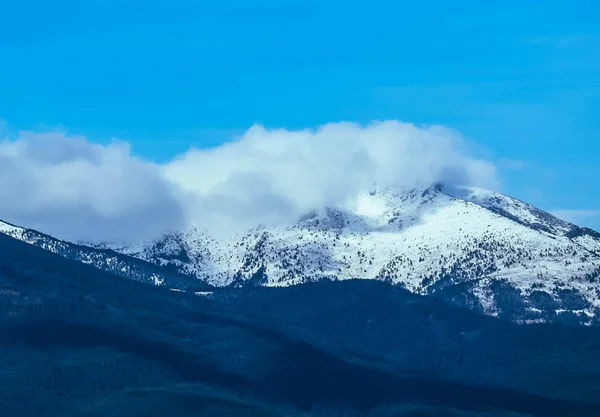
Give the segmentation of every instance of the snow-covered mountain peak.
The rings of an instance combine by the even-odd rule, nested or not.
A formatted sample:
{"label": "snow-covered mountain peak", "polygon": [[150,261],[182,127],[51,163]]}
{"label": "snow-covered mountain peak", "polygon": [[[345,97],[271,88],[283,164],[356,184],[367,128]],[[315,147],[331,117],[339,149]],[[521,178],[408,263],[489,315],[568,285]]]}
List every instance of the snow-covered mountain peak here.
{"label": "snow-covered mountain peak", "polygon": [[458,198],[475,203],[492,211],[527,226],[556,234],[565,234],[571,231],[575,226],[568,222],[561,220],[550,214],[520,200],[495,192],[473,187],[455,187],[444,191]]}
{"label": "snow-covered mountain peak", "polygon": [[522,298],[521,316],[536,320],[540,305],[536,297],[550,297],[559,311],[573,311],[562,300],[566,291],[577,301],[577,314],[591,317],[600,306],[600,287],[594,281],[600,273],[599,238],[528,204],[501,194],[475,188],[455,188],[436,185],[428,187],[400,188],[389,187],[368,191],[356,198],[355,203],[346,208],[325,208],[308,213],[292,225],[267,226],[227,239],[214,239],[200,232],[182,233],[177,240],[167,236],[164,242],[151,244],[131,254],[161,265],[174,265],[215,285],[291,285],[312,280],[361,278],[384,280],[399,284],[417,293],[447,295],[461,288],[460,302],[490,314],[505,314],[507,307],[502,305],[502,294],[512,291]]}
{"label": "snow-covered mountain peak", "polygon": [[169,233],[153,241],[122,245],[99,245],[104,249],[110,249],[218,286],[237,285],[282,286],[323,279],[341,280],[355,278],[383,280],[403,286],[416,293],[434,295],[488,314],[507,316],[516,320],[540,320],[555,321],[570,314],[582,322],[590,322],[600,315],[600,234],[563,221],[526,203],[499,193],[475,188],[463,188],[434,185],[427,187],[400,188],[390,187],[370,190],[360,195],[347,207],[329,207],[307,213],[294,223],[259,227],[228,237],[215,237],[195,228]]}
{"label": "snow-covered mountain peak", "polygon": [[441,188],[438,185],[429,187],[413,187],[409,188],[389,187],[366,193],[359,194],[356,198],[353,205],[350,206],[347,211],[352,214],[361,218],[365,222],[371,226],[371,230],[375,230],[385,228],[400,218],[408,219],[415,218],[429,210],[433,210],[446,204],[453,198],[441,192]]}

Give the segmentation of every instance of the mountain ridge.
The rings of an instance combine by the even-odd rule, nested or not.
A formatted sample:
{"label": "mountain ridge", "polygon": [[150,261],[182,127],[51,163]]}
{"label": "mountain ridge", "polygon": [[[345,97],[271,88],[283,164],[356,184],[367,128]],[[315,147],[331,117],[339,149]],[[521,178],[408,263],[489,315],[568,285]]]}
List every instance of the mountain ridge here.
{"label": "mountain ridge", "polygon": [[286,286],[321,280],[372,279],[391,282],[418,294],[435,296],[479,312],[520,322],[560,321],[581,324],[596,324],[600,319],[600,234],[564,221],[527,203],[495,192],[469,187],[450,187],[437,184],[432,186],[403,189],[391,187],[373,190],[358,196],[352,208],[327,207],[310,212],[291,225],[263,226],[223,239],[216,239],[196,228],[168,233],[153,241],[130,244],[90,244],[96,250],[110,250],[178,273],[218,287],[233,286]]}
{"label": "mountain ridge", "polygon": [[158,286],[165,285],[184,288],[197,286],[202,287],[203,285],[192,278],[183,275],[176,271],[158,267],[150,262],[123,254],[108,248],[99,248],[58,239],[44,233],[21,227],[5,221],[0,220],[0,233],[45,250],[82,263],[90,265],[98,269],[111,273],[115,275]]}

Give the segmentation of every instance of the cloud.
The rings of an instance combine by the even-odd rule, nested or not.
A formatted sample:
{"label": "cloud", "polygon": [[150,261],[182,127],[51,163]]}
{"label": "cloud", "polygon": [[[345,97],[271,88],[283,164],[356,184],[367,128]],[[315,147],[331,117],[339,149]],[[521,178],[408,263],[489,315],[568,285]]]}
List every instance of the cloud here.
{"label": "cloud", "polygon": [[592,228],[596,230],[600,230],[600,210],[554,210],[550,213],[561,219],[571,222],[580,226],[588,227]]}
{"label": "cloud", "polygon": [[21,132],[16,139],[0,141],[0,218],[63,238],[74,240],[112,240],[130,237],[143,238],[151,237],[164,230],[181,226],[184,220],[180,202],[170,184],[164,179],[159,166],[139,160],[131,155],[129,145],[123,142],[116,142],[105,146],[92,143],[82,137],[70,136],[60,133],[43,133]]}
{"label": "cloud", "polygon": [[129,145],[123,142],[101,145],[92,143],[84,138],[57,133],[20,133],[16,139],[0,141],[0,218],[70,239],[99,240],[141,239],[188,224],[227,233],[256,225],[291,221],[310,210],[327,206],[350,207],[359,193],[374,187],[428,185],[439,182],[496,188],[497,184],[496,167],[490,162],[471,157],[467,146],[458,133],[439,126],[422,128],[395,120],[364,125],[349,123],[331,123],[312,130],[267,129],[256,125],[231,141],[210,149],[192,149],[169,162],[159,165],[132,156]]}
{"label": "cloud", "polygon": [[193,149],[165,166],[167,177],[189,194],[196,197],[188,214],[197,223],[219,223],[219,221],[207,221],[207,216],[227,217],[251,224],[293,219],[312,209],[328,206],[348,206],[358,194],[376,185],[383,186],[399,186],[428,185],[438,182],[476,185],[493,188],[497,185],[495,165],[467,156],[465,143],[457,133],[441,127],[419,128],[411,124],[393,121],[375,123],[365,126],[349,123],[331,123],[314,130],[291,131],[282,129],[268,130],[261,126],[254,126],[234,141],[213,149]]}

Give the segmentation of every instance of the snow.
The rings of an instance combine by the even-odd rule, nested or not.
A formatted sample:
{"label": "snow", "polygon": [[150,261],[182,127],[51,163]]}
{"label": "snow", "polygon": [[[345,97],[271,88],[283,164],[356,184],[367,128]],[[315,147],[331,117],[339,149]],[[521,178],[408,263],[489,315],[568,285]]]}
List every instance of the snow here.
{"label": "snow", "polygon": [[593,238],[592,236],[584,235],[585,236],[580,236],[573,239],[573,241],[577,243],[591,252],[593,252],[600,255],[600,239]]}
{"label": "snow", "polygon": [[2,233],[8,235],[12,237],[18,238],[23,235],[24,230],[23,228],[11,225],[11,224],[0,221],[0,233]]}
{"label": "snow", "polygon": [[540,210],[527,203],[521,201],[496,192],[473,187],[457,187],[447,191],[451,194],[466,201],[469,201],[497,212],[502,212],[517,219],[524,224],[530,226],[542,225],[550,231],[554,233],[564,234],[568,232],[573,228],[572,224],[559,219],[554,216]]}
{"label": "snow", "polygon": [[153,274],[150,278],[153,284],[157,286],[160,286],[164,284],[164,279],[159,276],[160,275]]}
{"label": "snow", "polygon": [[374,218],[378,218],[385,214],[386,210],[385,202],[381,199],[373,198],[373,195],[360,195],[356,201],[356,215]]}

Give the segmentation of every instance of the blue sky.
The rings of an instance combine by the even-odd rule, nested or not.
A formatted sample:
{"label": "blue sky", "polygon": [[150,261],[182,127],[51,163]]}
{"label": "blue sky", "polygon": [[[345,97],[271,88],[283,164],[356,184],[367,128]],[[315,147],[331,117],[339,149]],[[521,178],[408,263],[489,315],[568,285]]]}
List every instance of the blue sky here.
{"label": "blue sky", "polygon": [[6,132],[67,130],[103,143],[116,136],[131,143],[135,154],[161,163],[193,147],[217,146],[258,122],[268,127],[305,128],[342,120],[367,123],[373,120],[397,119],[422,125],[441,124],[461,132],[481,156],[496,162],[501,171],[502,190],[548,210],[561,210],[563,215],[600,229],[600,4],[596,1],[509,1],[497,2],[452,1],[286,2],[261,0],[241,2],[102,0],[41,1],[24,0],[4,3],[0,12],[0,115]]}

